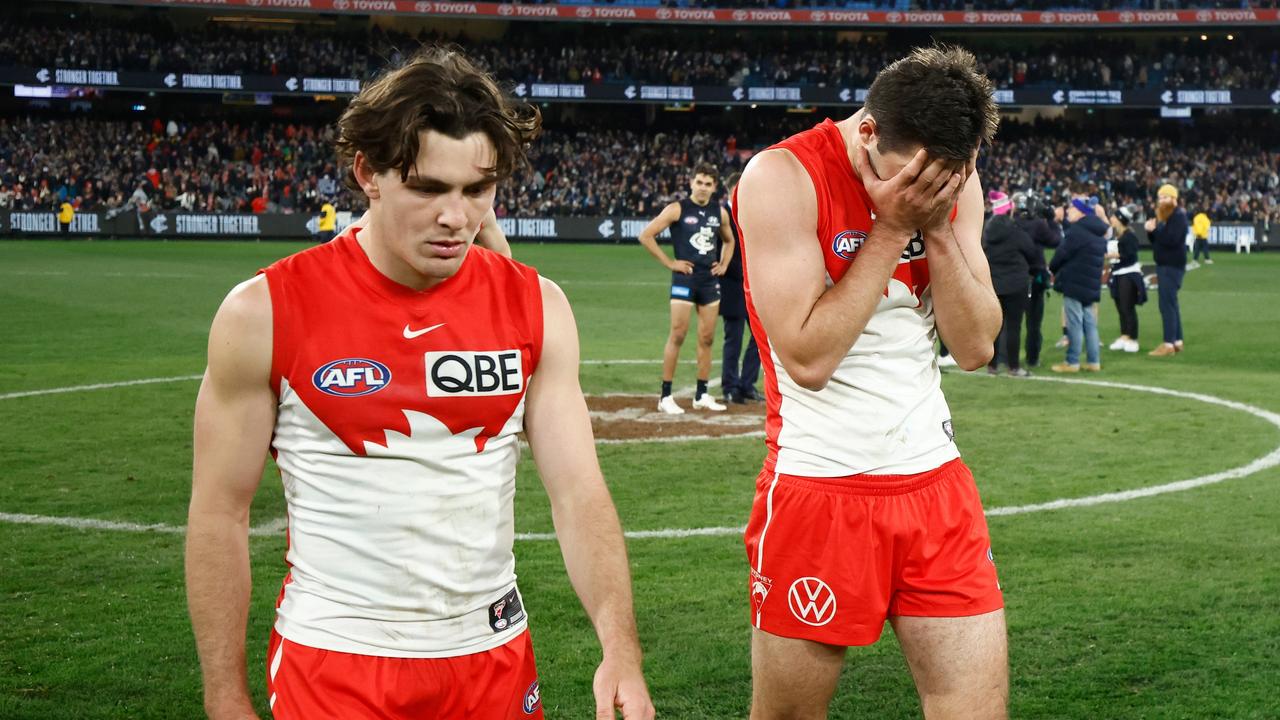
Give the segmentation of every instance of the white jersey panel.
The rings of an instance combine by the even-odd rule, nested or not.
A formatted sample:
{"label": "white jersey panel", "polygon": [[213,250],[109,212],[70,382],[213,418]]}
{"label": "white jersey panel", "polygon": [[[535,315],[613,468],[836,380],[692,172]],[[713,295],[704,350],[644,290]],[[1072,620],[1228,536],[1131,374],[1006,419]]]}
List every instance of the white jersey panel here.
{"label": "white jersey panel", "polygon": [[366,456],[356,456],[303,403],[282,378],[274,445],[288,503],[290,580],[285,586],[276,626],[282,636],[303,645],[352,653],[396,657],[445,657],[480,652],[506,643],[526,628],[525,615],[494,623],[493,606],[515,589],[513,504],[515,467],[519,454],[516,434],[523,425],[524,399],[501,431],[476,452],[477,427],[454,435],[432,415],[404,410],[411,433],[386,432],[386,446],[365,442]]}
{"label": "white jersey panel", "polygon": [[782,424],[778,437],[777,473],[814,477],[840,477],[858,474],[913,474],[931,470],[959,456],[953,437],[950,412],[941,390],[941,377],[934,350],[935,335],[931,293],[926,288],[918,298],[900,282],[890,279],[890,293],[881,301],[862,334],[839,364],[827,386],[816,393],[800,386],[788,375],[775,351],[771,356],[778,380]]}

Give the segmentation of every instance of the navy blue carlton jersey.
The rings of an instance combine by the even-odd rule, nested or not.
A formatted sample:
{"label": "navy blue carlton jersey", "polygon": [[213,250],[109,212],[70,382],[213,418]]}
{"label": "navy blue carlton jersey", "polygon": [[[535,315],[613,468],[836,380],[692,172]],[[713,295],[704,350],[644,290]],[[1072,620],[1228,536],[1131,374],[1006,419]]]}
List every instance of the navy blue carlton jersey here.
{"label": "navy blue carlton jersey", "polygon": [[676,259],[691,261],[697,273],[708,272],[718,259],[720,247],[721,209],[717,203],[711,202],[704,206],[700,206],[687,198],[679,202],[681,212],[679,219],[670,227],[670,231]]}

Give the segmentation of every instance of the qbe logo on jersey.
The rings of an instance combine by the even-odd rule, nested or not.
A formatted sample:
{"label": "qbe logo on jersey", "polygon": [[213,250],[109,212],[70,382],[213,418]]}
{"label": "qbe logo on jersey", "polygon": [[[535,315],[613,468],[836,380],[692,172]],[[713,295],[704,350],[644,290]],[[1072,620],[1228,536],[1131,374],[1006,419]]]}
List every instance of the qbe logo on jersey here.
{"label": "qbe logo on jersey", "polygon": [[379,391],[391,382],[391,372],[387,366],[377,361],[361,358],[349,358],[334,361],[326,364],[315,371],[313,375],[313,384],[320,391],[330,395],[342,397],[353,397],[366,395]]}
{"label": "qbe logo on jersey", "polygon": [[817,627],[826,625],[834,618],[837,608],[835,594],[824,581],[816,577],[809,576],[800,578],[792,583],[788,592],[788,599],[790,610],[797,619],[809,625]]}
{"label": "qbe logo on jersey", "polygon": [[517,394],[523,390],[523,369],[521,352],[517,350],[500,350],[483,352],[461,351],[429,352],[425,354],[427,396],[432,397],[493,396]]}

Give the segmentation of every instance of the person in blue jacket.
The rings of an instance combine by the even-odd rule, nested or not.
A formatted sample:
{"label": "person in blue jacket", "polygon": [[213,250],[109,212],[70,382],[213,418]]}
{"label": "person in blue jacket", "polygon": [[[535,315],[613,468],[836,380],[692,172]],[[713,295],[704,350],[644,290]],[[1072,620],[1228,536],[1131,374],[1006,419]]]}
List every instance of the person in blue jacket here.
{"label": "person in blue jacket", "polygon": [[1085,346],[1086,362],[1082,367],[1087,371],[1101,371],[1099,335],[1093,305],[1101,299],[1101,280],[1106,250],[1109,225],[1101,205],[1090,206],[1086,199],[1076,198],[1067,209],[1066,216],[1070,225],[1048,268],[1054,275],[1054,288],[1062,294],[1069,338],[1065,362],[1052,365],[1053,372],[1075,373],[1081,370],[1080,358],[1081,344]]}

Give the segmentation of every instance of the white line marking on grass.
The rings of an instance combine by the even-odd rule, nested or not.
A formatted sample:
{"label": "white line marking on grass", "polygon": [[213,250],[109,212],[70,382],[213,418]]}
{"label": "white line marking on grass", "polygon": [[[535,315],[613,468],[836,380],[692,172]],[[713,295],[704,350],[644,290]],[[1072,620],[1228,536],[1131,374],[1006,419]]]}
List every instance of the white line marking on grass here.
{"label": "white line marking on grass", "polygon": [[[202,275],[183,273],[137,272],[98,272],[100,273],[84,274],[85,277],[98,278],[106,277],[132,279],[144,278],[161,279],[192,279],[206,277]],[[72,275],[66,271],[2,271],[0,275],[15,276],[46,277],[59,277]]]}
{"label": "white line marking on grass", "polygon": [[[163,523],[145,524],[88,518],[45,516],[26,514],[0,513],[0,522],[15,524],[60,526],[84,530],[104,530],[134,532],[155,532],[169,534],[184,534],[187,526],[174,526]],[[287,527],[287,518],[280,517],[250,528],[249,535],[255,537],[281,535]]]}
{"label": "white line marking on grass", "polygon": [[[1043,503],[993,508],[986,510],[986,516],[1004,516],[1125,501],[1192,489],[1244,477],[1280,465],[1280,446],[1267,454],[1245,465],[1200,477],[1132,490],[1074,498],[1065,498]],[[1243,412],[1265,420],[1280,430],[1280,415],[1251,405],[1228,400],[1205,394],[1180,391],[1157,387],[1105,381],[1046,377],[1027,378],[1033,380],[1128,390],[1194,400]]]}
{"label": "white line marking on grass", "polygon": [[87,518],[44,516],[28,514],[0,513],[0,521],[12,524],[41,525],[50,525],[90,530],[107,530],[133,532],[147,532],[178,533],[185,532],[185,527],[177,527],[161,523],[153,524],[144,524]]}
{"label": "white line marking on grass", "polygon": [[[0,400],[14,399],[18,398],[123,387],[139,385],[167,383],[201,379],[204,376],[199,374],[158,378],[149,378],[108,383],[91,384],[24,391],[0,394]],[[662,360],[658,359],[630,359],[608,360],[589,359],[580,361],[580,365],[648,365],[661,364]],[[599,396],[608,397],[618,395],[632,395],[636,393],[607,393]],[[696,360],[688,360],[687,364],[694,364]],[[713,360],[713,364],[719,364],[720,360]]]}
{"label": "white line marking on grass", "polygon": [[18,398],[96,390],[140,385],[169,383],[202,379],[203,375],[186,375],[170,377],[139,379],[135,380],[64,387],[0,394],[0,400],[14,399]]}
{"label": "white line marking on grass", "polygon": [[[988,516],[1011,516],[1044,511],[1113,503],[1183,491],[1244,477],[1280,465],[1280,445],[1267,454],[1245,465],[1200,477],[1132,490],[1074,498],[1064,498],[1044,503],[990,508],[984,513]],[[1035,377],[1031,380],[1129,390],[1198,401],[1247,413],[1264,420],[1280,430],[1280,415],[1254,406],[1201,393],[1184,392],[1160,387],[1068,378]],[[186,527],[161,524],[143,524],[86,518],[42,516],[27,514],[0,513],[0,522],[15,524],[48,525],[85,529],[142,532],[183,533]],[[666,539],[739,535],[746,531],[744,527],[671,528],[652,530],[627,531],[623,534],[629,539]],[[652,438],[628,440],[597,440],[597,444],[617,444],[635,442],[682,442],[740,437],[760,437],[765,433],[758,431],[748,435],[730,436],[689,436],[681,438]],[[282,533],[288,521],[284,518],[278,518],[250,528],[251,536],[272,536]],[[196,379],[199,375],[182,378],[156,379],[98,386],[85,386],[34,392],[41,394],[185,379]],[[515,539],[523,541],[546,541],[556,539],[553,533],[518,533]],[[0,400],[14,396],[0,394]]]}

